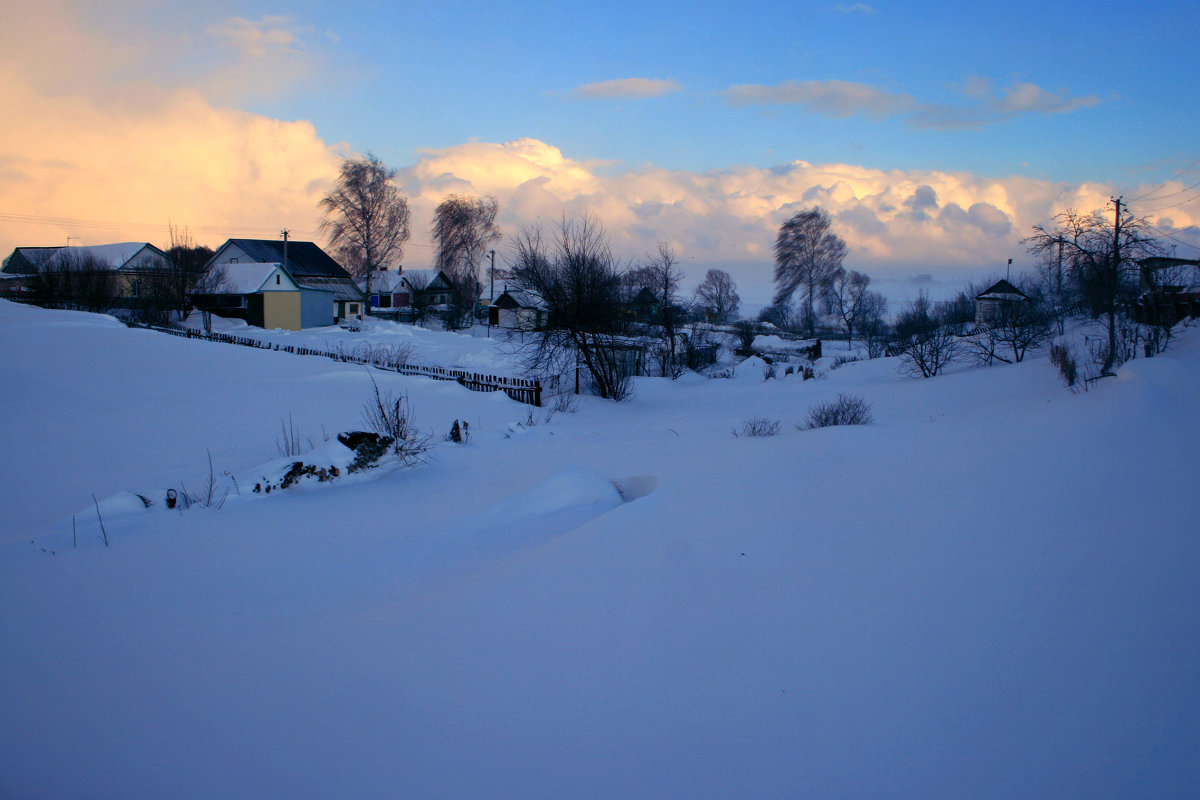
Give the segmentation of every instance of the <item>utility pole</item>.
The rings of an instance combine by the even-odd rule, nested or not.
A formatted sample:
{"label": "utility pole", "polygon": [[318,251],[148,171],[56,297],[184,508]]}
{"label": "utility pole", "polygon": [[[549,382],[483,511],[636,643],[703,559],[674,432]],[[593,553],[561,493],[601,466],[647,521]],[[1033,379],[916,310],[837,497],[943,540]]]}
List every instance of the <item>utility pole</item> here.
{"label": "utility pole", "polygon": [[491,262],[490,269],[490,279],[489,302],[488,312],[487,335],[490,339],[491,317],[491,308],[495,301],[494,290],[495,253],[492,248],[489,252]]}
{"label": "utility pole", "polygon": [[1123,197],[1112,198],[1115,205],[1114,239],[1112,256],[1113,262],[1110,266],[1110,271],[1108,275],[1109,284],[1106,288],[1107,292],[1108,338],[1108,353],[1101,371],[1101,376],[1112,376],[1112,368],[1116,358],[1116,338],[1115,323],[1117,296],[1119,290],[1121,275],[1120,241],[1121,229],[1121,209],[1123,202]]}
{"label": "utility pole", "polygon": [[491,263],[490,268],[490,301],[489,306],[494,300],[494,283],[495,261],[495,251],[493,248],[489,253]]}
{"label": "utility pole", "polygon": [[1113,249],[1115,265],[1119,268],[1120,257],[1119,256],[1119,242],[1121,223],[1121,208],[1123,204],[1123,197],[1111,198],[1115,205],[1114,245]]}

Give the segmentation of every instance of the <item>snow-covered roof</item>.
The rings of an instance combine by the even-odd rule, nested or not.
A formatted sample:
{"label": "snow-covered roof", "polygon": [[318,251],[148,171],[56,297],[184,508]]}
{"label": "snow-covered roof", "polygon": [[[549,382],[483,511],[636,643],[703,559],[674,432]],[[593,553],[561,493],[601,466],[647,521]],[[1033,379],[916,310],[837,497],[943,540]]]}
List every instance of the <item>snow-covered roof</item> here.
{"label": "snow-covered roof", "polygon": [[[395,292],[400,289],[403,279],[409,274],[390,270],[388,271],[377,271],[372,273],[370,283],[372,292],[382,292],[386,293]],[[355,283],[361,290],[366,291],[366,278],[358,278]]]}
{"label": "snow-covered roof", "polygon": [[406,270],[402,273],[402,277],[408,281],[411,286],[415,285],[424,288],[431,286],[434,283],[438,276],[442,274],[440,270],[432,269],[419,269],[415,270]]}
{"label": "snow-covered roof", "polygon": [[15,252],[20,252],[30,263],[39,264],[50,258],[62,254],[68,254],[77,258],[90,257],[114,270],[118,270],[126,266],[138,253],[147,248],[165,258],[164,254],[155,246],[147,242],[125,242],[102,245],[61,247],[31,247],[17,248]]}
{"label": "snow-covered roof", "polygon": [[499,305],[501,300],[506,296],[512,300],[516,307],[525,308],[545,309],[547,307],[544,299],[534,292],[526,290],[512,289],[506,289],[496,300],[494,304]]}
{"label": "snow-covered roof", "polygon": [[257,293],[277,269],[281,269],[281,265],[277,263],[231,263],[222,265],[225,273],[224,281],[214,294],[238,295]]}

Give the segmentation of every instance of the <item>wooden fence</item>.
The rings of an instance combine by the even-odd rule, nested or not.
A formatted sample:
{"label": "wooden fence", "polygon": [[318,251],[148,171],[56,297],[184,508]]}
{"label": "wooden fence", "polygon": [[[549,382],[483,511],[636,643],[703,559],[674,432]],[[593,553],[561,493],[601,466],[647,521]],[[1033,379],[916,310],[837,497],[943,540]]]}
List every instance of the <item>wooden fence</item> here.
{"label": "wooden fence", "polygon": [[300,355],[324,357],[345,363],[356,363],[406,375],[424,376],[439,380],[455,381],[473,391],[485,392],[502,391],[516,401],[538,407],[542,406],[542,387],[540,379],[490,375],[452,368],[402,363],[382,351],[365,354],[326,351],[314,348],[271,343],[248,337],[184,328],[170,328],[130,322],[129,327],[143,328],[186,338],[219,342]]}

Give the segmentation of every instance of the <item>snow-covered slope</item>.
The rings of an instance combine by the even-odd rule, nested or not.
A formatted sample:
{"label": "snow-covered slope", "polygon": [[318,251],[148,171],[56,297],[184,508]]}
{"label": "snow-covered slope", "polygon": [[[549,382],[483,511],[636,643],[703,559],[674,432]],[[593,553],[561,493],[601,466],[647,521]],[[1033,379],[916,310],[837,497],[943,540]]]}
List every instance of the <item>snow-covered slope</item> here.
{"label": "snow-covered slope", "polygon": [[[222,509],[144,509],[120,499],[207,480],[208,460],[240,478],[275,458],[281,415],[313,438],[356,426],[371,383],[364,368],[128,330],[102,317],[1,305],[4,535],[0,559],[0,797],[966,797],[1195,797],[1200,790],[1200,664],[1196,468],[1200,350],[1191,339],[1082,395],[1063,390],[1045,361],[987,370],[962,368],[928,382],[898,377],[894,360],[850,363],[821,380],[639,380],[634,400],[620,405],[589,399],[552,419],[501,396],[474,394],[454,384],[377,373],[381,389],[408,393],[420,427],[439,438],[425,465],[262,495],[232,493]],[[844,391],[862,395],[874,406],[871,427],[796,430],[809,408]],[[730,433],[752,415],[783,422],[779,437],[742,439]],[[468,445],[439,441],[455,417],[472,423]],[[112,546],[101,545],[91,495],[98,498]]]}

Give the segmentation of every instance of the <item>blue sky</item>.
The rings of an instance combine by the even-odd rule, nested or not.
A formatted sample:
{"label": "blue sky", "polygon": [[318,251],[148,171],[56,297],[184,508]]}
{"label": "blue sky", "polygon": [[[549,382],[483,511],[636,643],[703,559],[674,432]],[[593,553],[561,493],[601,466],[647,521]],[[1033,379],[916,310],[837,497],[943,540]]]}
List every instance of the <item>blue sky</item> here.
{"label": "blue sky", "polygon": [[[417,219],[406,263],[417,267],[428,252],[428,215],[440,191],[490,192],[499,196],[507,228],[559,213],[598,212],[630,258],[668,240],[696,268],[731,265],[757,283],[769,282],[771,232],[793,211],[819,203],[831,210],[858,266],[889,280],[971,276],[1023,255],[1019,239],[1035,224],[1068,207],[1103,211],[1109,196],[1124,194],[1134,213],[1148,214],[1182,251],[1200,243],[1200,160],[1195,43],[1200,15],[1195,3],[1024,3],[961,5],[934,3],[633,3],[581,9],[563,3],[214,3],[51,2],[0,11],[8,114],[30,121],[0,135],[9,157],[0,174],[0,248],[58,239],[83,226],[96,241],[165,226],[164,215],[208,237],[286,226],[314,235],[317,203],[341,156],[371,150],[399,170]],[[138,188],[116,200],[103,192],[117,174]]]}
{"label": "blue sky", "polygon": [[[403,164],[417,147],[447,147],[470,138],[500,142],[531,135],[580,156],[694,171],[745,163],[764,167],[795,160],[854,163],[883,168],[961,169],[993,175],[1015,173],[1068,181],[1109,180],[1130,186],[1151,172],[1164,178],[1196,157],[1195,140],[1182,132],[1200,123],[1200,106],[1190,94],[1200,74],[1192,57],[1200,16],[1195,4],[970,4],[839,4],[831,3],[695,4],[647,2],[581,12],[569,4],[438,4],[436,12],[399,7],[329,17],[320,4],[295,6],[292,17],[310,19],[304,43],[366,79],[341,97],[342,87],[327,87],[322,103],[297,85],[290,96],[253,104],[261,112],[315,120],[320,131]],[[812,104],[772,102],[732,104],[726,92],[737,85],[779,86],[788,82],[856,83],[898,99],[894,107],[868,102],[835,110]],[[679,88],[647,98],[572,99],[578,86],[634,77],[674,82]],[[1036,98],[1007,112],[986,107],[1018,84],[1031,84],[1057,96],[1059,104],[1046,112]],[[941,105],[949,109],[942,127],[923,120],[920,107]]]}

